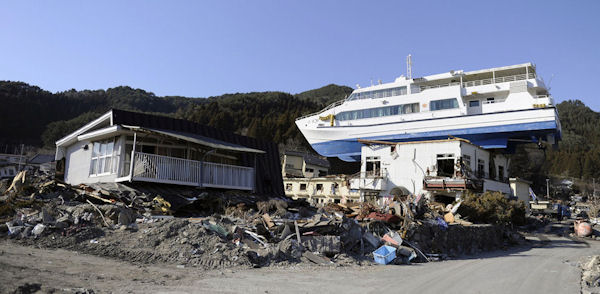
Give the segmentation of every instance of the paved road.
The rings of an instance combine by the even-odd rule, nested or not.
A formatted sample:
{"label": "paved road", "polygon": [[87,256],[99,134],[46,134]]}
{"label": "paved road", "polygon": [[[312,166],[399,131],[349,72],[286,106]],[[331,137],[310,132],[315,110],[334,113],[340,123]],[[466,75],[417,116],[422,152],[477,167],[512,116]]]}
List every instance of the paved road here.
{"label": "paved road", "polygon": [[320,270],[291,274],[283,270],[266,270],[260,275],[258,271],[242,272],[234,277],[223,279],[218,277],[206,278],[197,284],[212,291],[233,292],[242,292],[249,291],[259,293],[278,293],[292,289],[296,292],[309,293],[484,293],[580,293],[580,272],[577,265],[579,259],[587,255],[600,254],[600,246],[591,241],[592,245],[558,237],[541,235],[541,238],[531,238],[545,241],[540,247],[516,249],[482,255],[472,259],[464,259],[407,266],[383,266],[371,267],[365,270]]}
{"label": "paved road", "polygon": [[85,255],[63,250],[52,250],[18,246],[8,242],[0,243],[0,292],[4,293],[26,282],[38,282],[47,288],[59,289],[80,287],[93,289],[97,292],[134,292],[143,293],[172,292],[185,293],[546,293],[580,293],[580,273],[577,264],[581,257],[600,253],[600,241],[581,242],[548,234],[529,238],[538,241],[534,247],[520,248],[484,254],[471,258],[402,266],[371,266],[356,268],[295,267],[214,271],[209,272],[188,268],[180,269],[174,265],[154,266],[141,266],[94,256]]}

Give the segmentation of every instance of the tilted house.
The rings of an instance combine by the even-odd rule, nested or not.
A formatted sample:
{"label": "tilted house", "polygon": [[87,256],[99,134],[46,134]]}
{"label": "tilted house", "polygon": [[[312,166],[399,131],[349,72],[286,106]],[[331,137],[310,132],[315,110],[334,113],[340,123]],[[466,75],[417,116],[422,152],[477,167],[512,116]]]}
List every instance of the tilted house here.
{"label": "tilted house", "polygon": [[283,168],[282,175],[285,177],[305,177],[309,178],[316,177],[322,177],[327,175],[330,165],[327,160],[311,154],[293,151],[285,151],[282,164]]}
{"label": "tilted house", "polygon": [[57,149],[55,157],[64,174],[64,179],[68,184],[122,182],[145,182],[180,185],[205,188],[215,188],[245,190],[263,194],[284,195],[277,146],[273,143],[239,135],[183,120],[167,117],[112,109],[100,117],[56,142]]}

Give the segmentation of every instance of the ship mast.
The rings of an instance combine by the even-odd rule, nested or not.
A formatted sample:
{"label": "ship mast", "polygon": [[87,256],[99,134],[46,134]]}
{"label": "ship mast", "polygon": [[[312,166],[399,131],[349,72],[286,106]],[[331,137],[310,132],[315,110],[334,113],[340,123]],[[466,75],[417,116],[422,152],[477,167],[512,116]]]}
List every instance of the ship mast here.
{"label": "ship mast", "polygon": [[408,79],[412,79],[412,60],[411,55],[410,53],[407,57],[407,75]]}

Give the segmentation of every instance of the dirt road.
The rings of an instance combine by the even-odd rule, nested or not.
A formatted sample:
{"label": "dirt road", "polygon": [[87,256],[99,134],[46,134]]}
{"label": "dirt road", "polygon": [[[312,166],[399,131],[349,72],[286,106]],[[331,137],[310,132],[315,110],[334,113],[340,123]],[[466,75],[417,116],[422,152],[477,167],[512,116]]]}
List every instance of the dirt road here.
{"label": "dirt road", "polygon": [[61,290],[73,293],[90,289],[97,293],[111,292],[122,293],[326,293],[580,293],[580,272],[576,264],[581,257],[600,253],[600,242],[590,241],[586,243],[551,235],[537,235],[530,238],[538,241],[533,247],[521,248],[484,254],[471,258],[402,266],[373,266],[342,268],[308,267],[249,269],[235,269],[207,271],[170,264],[160,265],[137,265],[120,261],[63,250],[53,250],[19,246],[7,241],[0,242],[0,292],[7,293],[27,283],[40,284],[28,286],[44,291]]}

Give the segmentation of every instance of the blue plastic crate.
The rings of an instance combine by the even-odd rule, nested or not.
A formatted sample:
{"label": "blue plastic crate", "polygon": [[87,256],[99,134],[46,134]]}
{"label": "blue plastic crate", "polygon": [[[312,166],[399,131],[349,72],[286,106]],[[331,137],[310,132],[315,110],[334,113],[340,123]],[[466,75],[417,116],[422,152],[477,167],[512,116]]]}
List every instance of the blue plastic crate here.
{"label": "blue plastic crate", "polygon": [[391,246],[385,245],[379,248],[375,251],[373,252],[374,260],[377,263],[382,264],[384,265],[389,263],[396,258],[396,248]]}

